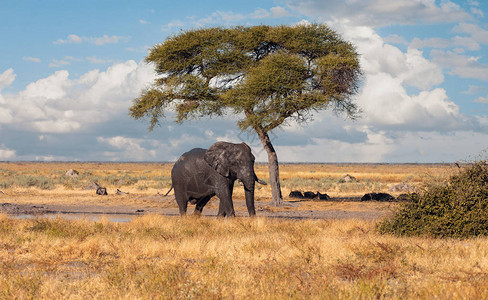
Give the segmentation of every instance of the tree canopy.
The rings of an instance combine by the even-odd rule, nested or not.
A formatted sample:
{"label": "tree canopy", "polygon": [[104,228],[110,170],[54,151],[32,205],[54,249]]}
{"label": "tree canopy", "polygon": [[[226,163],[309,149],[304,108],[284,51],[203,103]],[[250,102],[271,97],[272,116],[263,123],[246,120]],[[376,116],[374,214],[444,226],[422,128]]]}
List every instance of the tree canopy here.
{"label": "tree canopy", "polygon": [[[332,109],[342,112],[353,118],[358,115],[358,108],[352,99],[358,90],[361,77],[359,58],[354,46],[341,38],[338,34],[323,23],[291,26],[269,26],[265,25],[248,27],[218,28],[210,28],[191,30],[174,35],[162,43],[154,46],[146,58],[146,62],[154,64],[156,72],[160,75],[151,88],[144,90],[130,109],[130,115],[136,119],[150,118],[150,129],[154,128],[168,111],[176,111],[175,122],[182,122],[188,119],[212,117],[230,113],[239,116],[238,126],[243,130],[255,130],[268,154],[274,201],[281,201],[281,193],[278,181],[278,164],[275,152],[268,136],[269,132],[289,121],[303,122],[309,120],[313,112],[326,109]],[[272,174],[272,164],[275,164],[276,174]]]}

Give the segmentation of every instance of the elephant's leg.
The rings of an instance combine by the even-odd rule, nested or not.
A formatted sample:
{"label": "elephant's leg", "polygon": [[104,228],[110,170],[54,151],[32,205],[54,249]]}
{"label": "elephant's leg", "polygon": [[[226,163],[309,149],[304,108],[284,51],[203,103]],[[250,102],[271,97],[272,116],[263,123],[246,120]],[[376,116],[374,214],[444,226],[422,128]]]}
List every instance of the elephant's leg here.
{"label": "elephant's leg", "polygon": [[175,192],[175,196],[177,204],[178,204],[179,210],[181,216],[186,215],[189,198],[188,197],[186,191],[178,186],[175,186],[174,188]]}
{"label": "elephant's leg", "polygon": [[232,180],[232,182],[222,188],[217,192],[217,196],[218,196],[220,200],[219,207],[218,216],[225,217],[230,217],[235,216],[235,213],[233,205],[232,196],[234,182]]}
{"label": "elephant's leg", "polygon": [[198,216],[202,214],[203,207],[204,207],[213,196],[214,195],[210,195],[201,198],[196,202],[196,206],[194,211],[193,214],[194,215],[198,215]]}

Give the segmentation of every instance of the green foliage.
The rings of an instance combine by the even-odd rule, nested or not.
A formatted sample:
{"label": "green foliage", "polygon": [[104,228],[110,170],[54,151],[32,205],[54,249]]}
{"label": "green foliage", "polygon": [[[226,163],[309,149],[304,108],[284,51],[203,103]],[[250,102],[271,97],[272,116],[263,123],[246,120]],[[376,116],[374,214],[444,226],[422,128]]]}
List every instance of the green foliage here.
{"label": "green foliage", "polygon": [[402,205],[392,218],[384,221],[377,226],[382,233],[392,233],[400,235],[428,235],[446,237],[457,237],[484,236],[488,235],[488,165],[486,161],[478,161],[454,175],[445,183],[434,183],[428,186],[420,196],[412,196],[412,201]]}
{"label": "green foliage", "polygon": [[176,122],[181,122],[187,119],[220,115],[230,112],[246,116],[238,122],[241,129],[253,129],[266,133],[281,125],[288,119],[305,122],[313,111],[332,107],[353,117],[359,112],[351,98],[357,91],[361,74],[358,55],[353,45],[341,39],[339,35],[325,25],[312,24],[292,26],[265,26],[222,28],[210,28],[186,31],[169,38],[163,43],[154,46],[146,58],[146,62],[155,64],[155,70],[161,77],[156,80],[152,88],[147,89],[135,100],[129,114],[136,119],[149,117],[151,130],[167,110],[176,110]]}

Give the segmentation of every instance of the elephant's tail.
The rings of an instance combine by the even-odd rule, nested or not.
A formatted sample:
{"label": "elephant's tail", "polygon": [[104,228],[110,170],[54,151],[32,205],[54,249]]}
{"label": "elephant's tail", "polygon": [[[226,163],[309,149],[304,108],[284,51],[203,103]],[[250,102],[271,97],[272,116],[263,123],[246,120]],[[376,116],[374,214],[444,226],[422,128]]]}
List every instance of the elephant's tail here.
{"label": "elephant's tail", "polygon": [[166,196],[170,193],[173,188],[173,186],[172,184],[170,190],[163,196]]}
{"label": "elephant's tail", "polygon": [[258,178],[256,174],[254,174],[255,180],[257,182],[262,185],[266,185],[268,184],[264,181]]}

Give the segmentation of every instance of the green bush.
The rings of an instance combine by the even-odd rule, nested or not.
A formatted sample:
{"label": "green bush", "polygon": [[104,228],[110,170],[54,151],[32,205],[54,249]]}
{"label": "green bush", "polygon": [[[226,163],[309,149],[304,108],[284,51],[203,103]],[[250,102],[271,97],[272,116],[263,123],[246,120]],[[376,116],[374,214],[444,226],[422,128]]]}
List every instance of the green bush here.
{"label": "green bush", "polygon": [[462,169],[456,174],[451,176],[447,182],[429,184],[420,195],[412,195],[412,201],[402,204],[392,217],[378,224],[379,231],[383,233],[391,233],[399,235],[427,235],[441,237],[454,237],[461,238],[475,236],[488,236],[488,161],[478,161]]}

